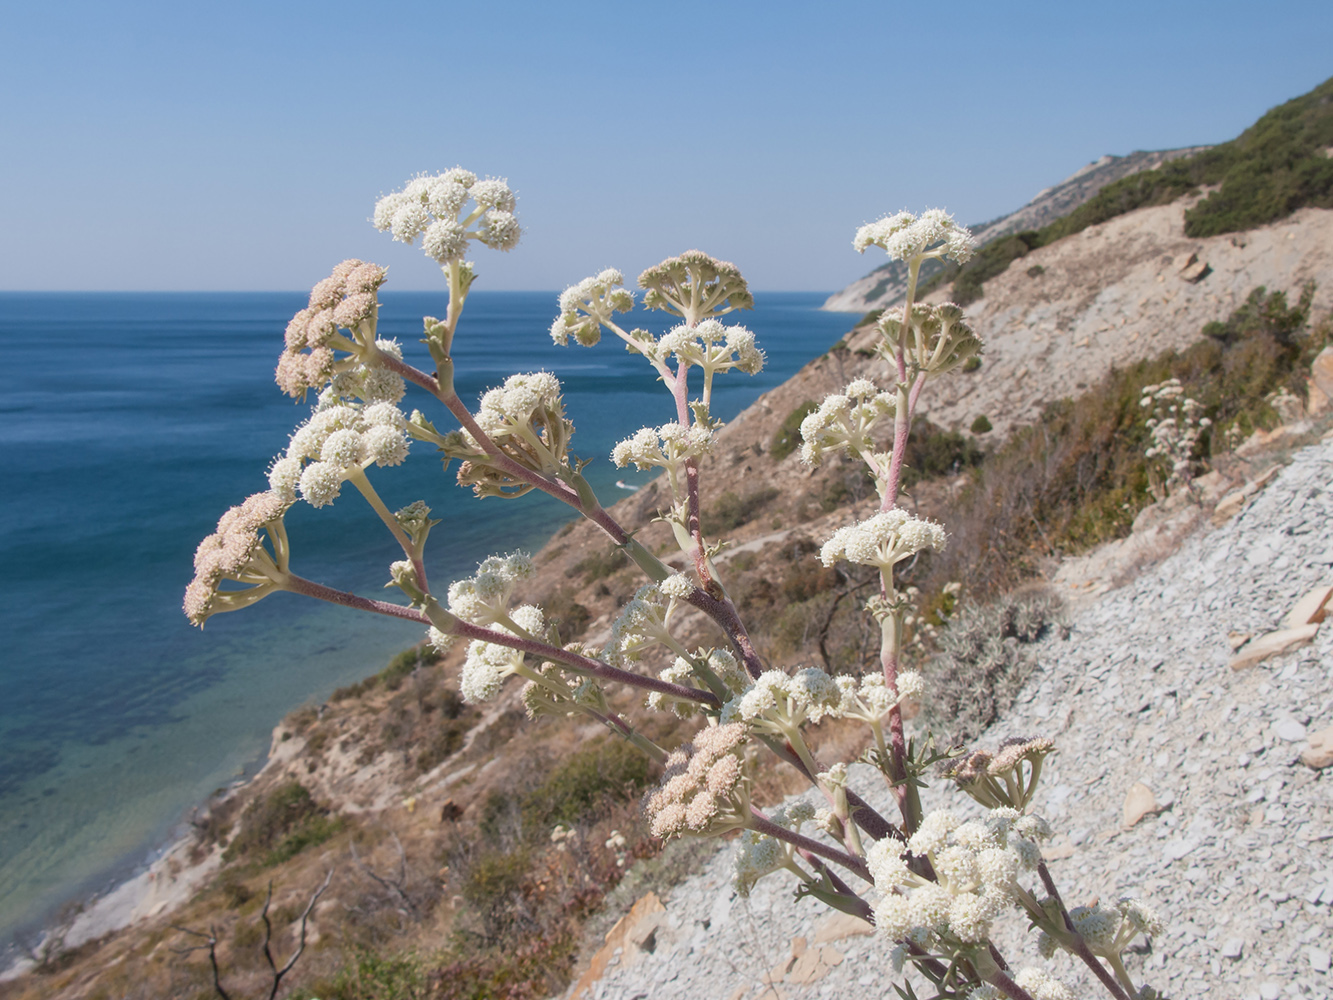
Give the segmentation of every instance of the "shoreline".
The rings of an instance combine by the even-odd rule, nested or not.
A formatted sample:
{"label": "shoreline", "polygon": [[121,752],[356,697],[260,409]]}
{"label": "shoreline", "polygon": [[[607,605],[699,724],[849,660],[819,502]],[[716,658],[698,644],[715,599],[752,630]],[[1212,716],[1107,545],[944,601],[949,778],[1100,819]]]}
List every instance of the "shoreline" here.
{"label": "shoreline", "polygon": [[[31,950],[38,952],[55,942],[60,950],[69,950],[127,928],[143,920],[168,913],[188,901],[207,879],[220,867],[222,847],[215,845],[200,862],[189,860],[196,843],[190,818],[207,806],[241,793],[252,784],[278,755],[274,752],[282,725],[280,720],[271,732],[268,749],[227,786],[224,794],[213,793],[189,808],[164,837],[159,838],[147,848],[148,861],[124,862],[110,867],[99,881],[101,888],[74,892],[56,907],[49,907],[25,929],[21,927],[0,950],[0,983],[11,982],[40,966],[19,943],[18,933],[30,933],[37,939]],[[142,859],[145,852],[141,849],[128,856]],[[71,919],[61,919],[61,913],[74,913]]]}

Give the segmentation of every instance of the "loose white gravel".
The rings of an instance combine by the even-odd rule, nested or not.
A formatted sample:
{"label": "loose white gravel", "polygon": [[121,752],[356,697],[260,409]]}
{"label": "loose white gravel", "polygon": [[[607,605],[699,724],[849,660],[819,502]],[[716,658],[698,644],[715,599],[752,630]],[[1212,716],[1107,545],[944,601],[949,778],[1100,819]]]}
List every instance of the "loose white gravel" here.
{"label": "loose white gravel", "polygon": [[[1068,639],[1048,638],[1038,646],[1039,666],[1014,707],[978,743],[988,748],[1010,735],[1052,735],[1060,751],[1047,761],[1035,808],[1057,829],[1051,870],[1068,906],[1134,893],[1153,905],[1165,919],[1166,933],[1149,943],[1141,937],[1127,963],[1134,978],[1175,999],[1333,997],[1329,955],[1333,942],[1333,804],[1328,777],[1299,761],[1307,734],[1333,725],[1333,626],[1325,625],[1310,645],[1242,671],[1231,671],[1228,633],[1273,631],[1295,601],[1313,586],[1333,582],[1333,440],[1300,450],[1280,476],[1228,524],[1195,535],[1170,557],[1123,588],[1103,595],[1074,615]],[[597,1000],[739,1000],[894,996],[889,944],[872,935],[847,937],[828,945],[842,958],[813,982],[768,981],[791,957],[793,937],[812,942],[827,911],[814,900],[793,900],[793,881],[779,874],[761,881],[747,901],[730,891],[730,849],[670,893],[663,921],[646,951],[617,957],[590,993]],[[996,940],[1012,967],[1041,964],[1085,997],[1107,996],[1082,966],[1060,955],[1047,964],[1039,958],[1025,922],[1014,914]],[[1136,781],[1148,785],[1161,809],[1127,830],[1121,825],[1125,795]],[[946,805],[958,813],[972,811],[971,799],[937,782],[922,795],[927,809]],[[852,783],[889,816],[882,779],[860,766]]]}

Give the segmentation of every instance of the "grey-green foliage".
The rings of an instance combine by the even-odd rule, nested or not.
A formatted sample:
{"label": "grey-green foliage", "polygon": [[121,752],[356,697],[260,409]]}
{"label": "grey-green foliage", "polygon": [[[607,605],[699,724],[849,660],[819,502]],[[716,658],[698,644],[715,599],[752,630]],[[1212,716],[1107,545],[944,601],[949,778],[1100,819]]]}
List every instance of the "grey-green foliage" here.
{"label": "grey-green foliage", "polygon": [[927,694],[925,708],[927,725],[940,741],[963,743],[975,738],[1010,705],[1037,663],[1032,644],[1054,631],[1064,637],[1068,630],[1060,618],[1060,602],[1044,595],[1006,596],[986,606],[965,608],[941,633],[938,640],[940,652],[924,668]]}

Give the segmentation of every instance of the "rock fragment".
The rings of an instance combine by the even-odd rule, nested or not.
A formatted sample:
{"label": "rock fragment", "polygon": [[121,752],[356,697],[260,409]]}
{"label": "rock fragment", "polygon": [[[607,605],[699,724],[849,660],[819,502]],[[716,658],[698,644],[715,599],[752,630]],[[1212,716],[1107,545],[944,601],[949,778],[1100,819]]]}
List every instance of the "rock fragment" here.
{"label": "rock fragment", "polygon": [[1243,649],[1230,663],[1231,670],[1241,670],[1255,665],[1277,654],[1286,652],[1304,645],[1312,640],[1321,626],[1317,624],[1297,628],[1277,630],[1250,642]]}

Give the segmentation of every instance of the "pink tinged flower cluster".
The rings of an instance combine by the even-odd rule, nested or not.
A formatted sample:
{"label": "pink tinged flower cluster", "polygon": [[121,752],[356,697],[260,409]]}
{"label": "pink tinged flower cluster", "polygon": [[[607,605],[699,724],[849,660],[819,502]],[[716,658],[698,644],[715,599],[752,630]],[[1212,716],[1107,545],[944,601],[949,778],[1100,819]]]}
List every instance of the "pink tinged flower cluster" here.
{"label": "pink tinged flower cluster", "polygon": [[[197,548],[194,560],[195,576],[185,591],[184,610],[193,624],[202,626],[211,614],[239,608],[263,596],[277,582],[278,566],[263,546],[260,532],[279,524],[290,503],[271,490],[250,496],[241,504],[228,510],[219,520],[216,531],[203,539]],[[225,580],[255,585],[250,589],[219,591],[219,584]]]}
{"label": "pink tinged flower cluster", "polygon": [[746,824],[749,809],[744,762],[747,735],[744,725],[709,726],[668,756],[664,772],[658,786],[645,797],[643,807],[653,835],[662,838],[686,835],[714,835]]}
{"label": "pink tinged flower cluster", "polygon": [[[411,245],[420,237],[424,253],[442,265],[461,262],[466,255],[469,241],[475,240],[491,248],[506,251],[517,245],[522,233],[514,213],[516,200],[506,181],[499,179],[478,179],[474,173],[458,167],[440,174],[413,178],[402,190],[381,198],[374,208],[373,223],[377,229],[391,233],[394,239]],[[475,207],[465,216],[459,217],[470,200]]]}
{"label": "pink tinged flower cluster", "polygon": [[384,268],[350,258],[336,266],[328,278],[322,280],[312,289],[307,306],[296,314],[287,326],[284,350],[280,357],[275,376],[276,383],[289,396],[300,397],[310,390],[320,390],[344,367],[335,351],[347,352],[361,362],[373,357],[378,306],[377,291],[386,278]]}

